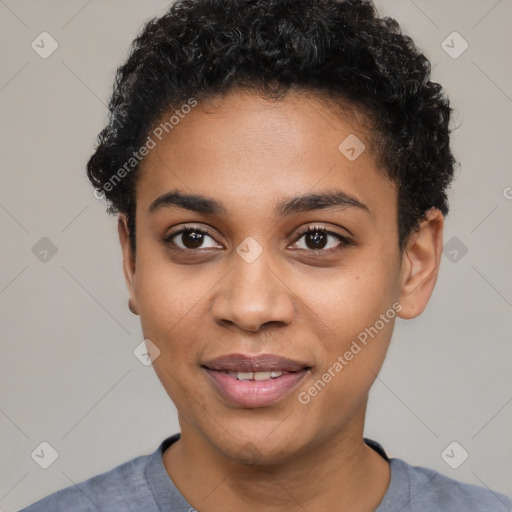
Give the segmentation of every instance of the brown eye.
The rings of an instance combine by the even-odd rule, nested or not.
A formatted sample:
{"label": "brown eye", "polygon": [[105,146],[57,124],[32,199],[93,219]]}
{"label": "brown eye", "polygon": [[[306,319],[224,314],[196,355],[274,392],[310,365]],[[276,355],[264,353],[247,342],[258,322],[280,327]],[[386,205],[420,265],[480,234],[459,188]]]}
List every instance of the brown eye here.
{"label": "brown eye", "polygon": [[[328,252],[331,250],[343,249],[345,246],[350,245],[351,241],[347,238],[339,234],[329,231],[324,228],[314,226],[309,228],[300,234],[295,244],[297,244],[299,249],[304,250]],[[304,243],[302,245],[298,242],[304,237]]]}
{"label": "brown eye", "polygon": [[305,235],[305,240],[307,247],[313,250],[323,249],[327,243],[328,236],[325,232],[317,231],[308,231]]}
{"label": "brown eye", "polygon": [[[206,232],[197,228],[191,227],[186,227],[174,233],[173,233],[162,240],[165,245],[176,246],[172,249],[177,248],[186,251],[194,251],[200,249],[208,249],[217,247],[216,243],[210,235]],[[210,239],[209,245],[203,245],[209,241]]]}
{"label": "brown eye", "polygon": [[188,249],[196,249],[200,247],[203,243],[203,238],[204,240],[205,235],[196,231],[185,231],[181,233],[182,238],[181,239],[184,246]]}

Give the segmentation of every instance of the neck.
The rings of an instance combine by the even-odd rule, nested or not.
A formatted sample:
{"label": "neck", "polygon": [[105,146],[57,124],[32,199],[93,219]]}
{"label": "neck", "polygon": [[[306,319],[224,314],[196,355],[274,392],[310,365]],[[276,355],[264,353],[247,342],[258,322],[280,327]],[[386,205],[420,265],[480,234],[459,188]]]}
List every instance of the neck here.
{"label": "neck", "polygon": [[377,453],[365,444],[363,438],[364,419],[366,408],[366,403],[343,429],[319,443],[313,441],[310,447],[305,447],[297,457],[281,464],[265,465],[249,465],[227,458],[186,422],[180,421],[182,428],[181,438],[163,453],[163,462],[168,474],[187,501],[201,512],[219,512],[229,510],[242,510],[249,512],[264,510],[272,512],[285,511],[324,510],[349,511],[353,512],[375,510],[389,486],[390,475],[389,464]]}

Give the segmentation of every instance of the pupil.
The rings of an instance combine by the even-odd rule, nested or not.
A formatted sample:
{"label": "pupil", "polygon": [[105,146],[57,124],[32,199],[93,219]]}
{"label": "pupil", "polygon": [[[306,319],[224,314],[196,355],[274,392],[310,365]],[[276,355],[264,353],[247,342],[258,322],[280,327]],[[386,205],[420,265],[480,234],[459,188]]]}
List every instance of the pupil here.
{"label": "pupil", "polygon": [[[310,233],[309,233],[306,239],[306,242],[309,248],[313,249],[313,250],[325,247],[326,243],[325,237],[325,233],[323,233],[319,231],[315,231]],[[319,238],[323,238],[323,242],[318,245],[319,241]],[[313,243],[311,244],[308,243],[309,240],[313,240]]]}
{"label": "pupil", "polygon": [[[183,242],[186,247],[189,248],[197,248],[201,246],[202,242],[203,234],[198,233],[193,231],[188,231],[183,234],[184,238]],[[187,238],[192,241],[189,243],[186,242]]]}

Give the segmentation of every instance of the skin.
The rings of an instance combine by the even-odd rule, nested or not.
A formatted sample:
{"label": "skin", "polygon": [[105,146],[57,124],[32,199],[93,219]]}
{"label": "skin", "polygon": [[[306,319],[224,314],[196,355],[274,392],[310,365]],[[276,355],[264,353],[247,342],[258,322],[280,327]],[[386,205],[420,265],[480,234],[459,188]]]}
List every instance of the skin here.
{"label": "skin", "polygon": [[[372,326],[396,301],[402,305],[399,318],[414,318],[425,309],[436,282],[442,248],[443,215],[431,208],[401,255],[398,245],[396,186],[382,175],[370,150],[369,134],[353,118],[305,93],[294,93],[275,103],[241,91],[232,92],[207,107],[201,103],[145,157],[136,189],[136,260],[130,250],[126,219],[120,214],[118,227],[131,310],[140,316],[144,336],[161,350],[152,365],[177,409],[182,437],[162,455],[166,471],[190,504],[202,512],[259,511],[375,510],[389,486],[389,464],[362,441],[368,392],[383,363],[395,323],[393,319],[306,405],[297,400],[299,392],[308,390],[366,328]],[[269,407],[249,408],[229,404],[216,390],[201,365],[208,359],[231,353],[258,354],[271,353],[307,362],[311,369],[297,389]],[[341,189],[366,205],[370,212],[354,207],[322,209],[280,217],[274,216],[275,203],[309,192],[323,192]],[[225,205],[227,215],[207,215],[175,207],[161,208],[152,214],[147,211],[153,200],[174,189],[210,197]],[[314,252],[299,233],[310,226],[324,227],[353,241],[345,246],[329,234],[324,247]],[[174,238],[175,252],[160,243],[161,239],[189,223],[211,232],[197,250],[185,234]],[[354,161],[349,161],[337,147],[350,134],[355,134],[368,148]],[[261,246],[262,254],[249,265],[235,250],[248,237],[253,237]],[[184,244],[203,255],[178,251]]]}

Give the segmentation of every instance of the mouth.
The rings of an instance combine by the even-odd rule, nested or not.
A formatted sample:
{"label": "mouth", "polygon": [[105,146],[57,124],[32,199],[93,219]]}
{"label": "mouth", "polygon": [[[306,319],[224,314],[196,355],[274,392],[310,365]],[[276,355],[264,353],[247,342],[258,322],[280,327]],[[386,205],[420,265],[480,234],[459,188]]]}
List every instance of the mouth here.
{"label": "mouth", "polygon": [[255,371],[251,372],[231,371],[224,371],[229,377],[234,378],[238,380],[244,380],[265,381],[270,379],[274,379],[280,377],[286,373],[295,373],[279,370],[277,371]]}
{"label": "mouth", "polygon": [[220,393],[221,397],[230,404],[246,408],[253,408],[270,406],[282,399],[298,386],[310,372],[311,366],[306,363],[271,354],[264,354],[256,356],[248,356],[241,354],[230,354],[205,362],[202,367],[209,377],[216,391]]}
{"label": "mouth", "polygon": [[201,365],[211,370],[238,373],[293,372],[297,372],[311,367],[306,363],[273,354],[262,354],[255,356],[234,353],[218,357],[208,361]]}

